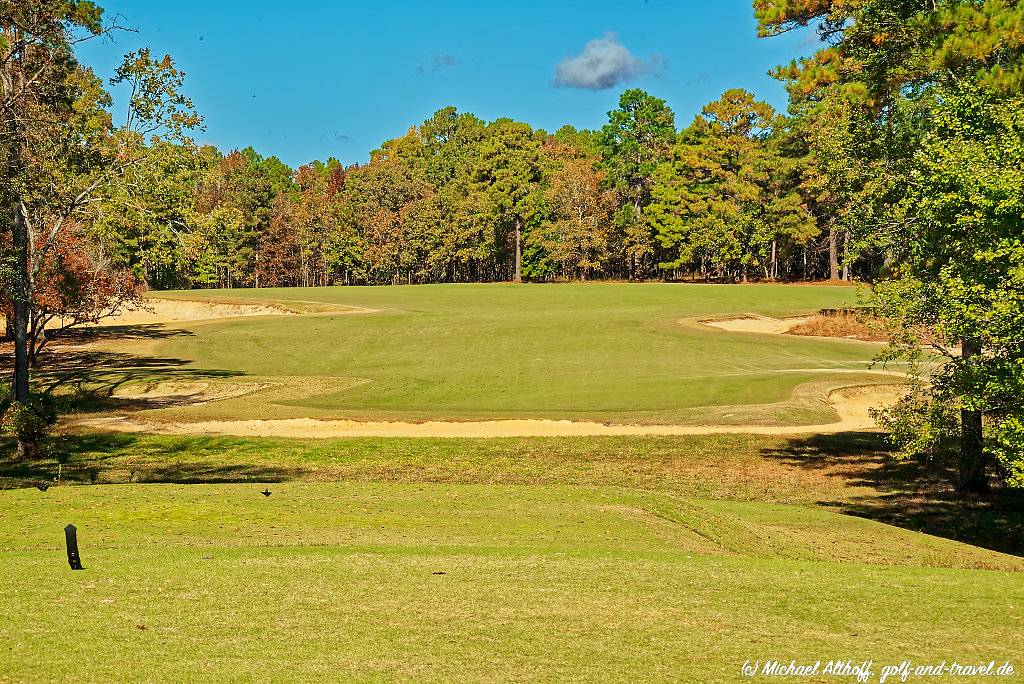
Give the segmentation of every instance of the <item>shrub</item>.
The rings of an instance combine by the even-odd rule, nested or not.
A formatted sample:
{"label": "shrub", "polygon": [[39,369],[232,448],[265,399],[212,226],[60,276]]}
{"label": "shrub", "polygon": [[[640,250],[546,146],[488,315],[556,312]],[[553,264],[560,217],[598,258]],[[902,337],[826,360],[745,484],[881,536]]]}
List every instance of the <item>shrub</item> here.
{"label": "shrub", "polygon": [[54,400],[49,394],[35,394],[31,395],[28,402],[21,402],[14,400],[10,387],[4,386],[0,391],[0,433],[18,436],[30,442],[35,442],[45,435],[48,431],[57,421],[57,414]]}
{"label": "shrub", "polygon": [[888,337],[875,320],[865,313],[836,312],[827,314],[820,313],[789,329],[787,334],[798,335],[848,338],[869,341],[887,341]]}

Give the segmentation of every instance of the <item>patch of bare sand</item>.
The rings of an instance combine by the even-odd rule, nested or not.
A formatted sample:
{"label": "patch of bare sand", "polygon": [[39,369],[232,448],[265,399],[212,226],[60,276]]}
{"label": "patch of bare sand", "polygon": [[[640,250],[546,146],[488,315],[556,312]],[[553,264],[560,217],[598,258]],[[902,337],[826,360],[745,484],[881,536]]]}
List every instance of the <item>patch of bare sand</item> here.
{"label": "patch of bare sand", "polygon": [[719,320],[707,320],[701,322],[706,325],[734,332],[739,332],[773,334],[784,334],[792,328],[808,321],[811,317],[796,317],[779,319],[751,314],[742,317]]}
{"label": "patch of bare sand", "polygon": [[177,300],[154,298],[146,298],[144,309],[123,312],[119,315],[102,320],[98,325],[105,326],[145,325],[239,317],[277,315],[296,315],[285,308],[258,304],[234,304],[193,300]]}
{"label": "patch of bare sand", "polygon": [[335,438],[350,437],[440,437],[473,438],[557,436],[666,436],[738,433],[773,435],[820,434],[873,429],[875,425],[869,409],[893,404],[899,396],[899,386],[870,385],[839,389],[829,395],[830,403],[840,418],[837,422],[819,425],[779,426],[745,425],[613,425],[596,422],[579,422],[564,420],[522,419],[464,422],[445,421],[401,422],[300,419],[215,421],[180,423],[164,423],[135,420],[128,417],[94,418],[77,422],[78,427],[116,431],[164,434],[189,434],[255,437]]}

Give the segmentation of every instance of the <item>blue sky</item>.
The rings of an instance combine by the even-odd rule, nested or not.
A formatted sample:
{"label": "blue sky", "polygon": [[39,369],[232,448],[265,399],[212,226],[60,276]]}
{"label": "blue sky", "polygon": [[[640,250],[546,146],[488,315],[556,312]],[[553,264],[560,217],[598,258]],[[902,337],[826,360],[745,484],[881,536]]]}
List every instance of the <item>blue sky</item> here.
{"label": "blue sky", "polygon": [[638,86],[668,101],[682,126],[725,89],[741,86],[784,109],[784,89],[767,75],[767,70],[813,48],[808,33],[758,40],[749,0],[680,0],[556,2],[412,1],[375,0],[371,2],[187,0],[99,0],[107,15],[138,32],[119,32],[114,39],[87,43],[79,55],[102,76],[109,76],[124,52],[143,46],[171,55],[187,74],[186,90],[206,119],[207,130],[197,138],[226,150],[251,145],[264,155],[276,155],[292,166],[333,155],[346,163],[366,161],[371,150],[449,104],[487,119],[508,116],[551,131],[566,123],[582,128],[599,128],[625,88]]}

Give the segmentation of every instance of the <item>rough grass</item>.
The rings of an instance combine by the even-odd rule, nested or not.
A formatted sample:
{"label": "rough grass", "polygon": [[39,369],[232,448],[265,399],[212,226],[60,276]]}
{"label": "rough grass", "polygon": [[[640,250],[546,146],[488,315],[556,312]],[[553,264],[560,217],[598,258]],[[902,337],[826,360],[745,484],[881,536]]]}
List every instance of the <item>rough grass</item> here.
{"label": "rough grass", "polygon": [[690,498],[819,506],[1024,556],[1024,499],[1005,491],[985,500],[963,501],[950,489],[950,472],[910,462],[893,461],[877,433],[850,433],[796,438],[737,435],[670,437],[603,437],[469,439],[363,438],[320,440],[106,434],[60,436],[47,445],[46,456],[31,462],[0,461],[0,488],[48,486],[60,475],[61,484],[338,482],[584,486],[634,489]]}
{"label": "rough grass", "polygon": [[[350,305],[378,310],[370,314],[261,317],[210,323],[178,323],[180,327],[138,326],[103,331],[107,344],[63,353],[44,380],[66,389],[107,391],[137,383],[186,380],[256,382],[269,388],[242,399],[149,412],[151,420],[191,420],[312,417],[382,420],[545,418],[645,423],[753,422],[763,424],[817,424],[835,419],[826,401],[791,401],[795,389],[809,383],[872,382],[867,366],[874,350],[850,342],[785,336],[769,339],[680,323],[689,319],[749,312],[776,316],[847,305],[857,294],[849,288],[656,284],[576,284],[540,286],[476,285],[216,291],[215,301],[276,301],[285,306]],[[206,292],[160,293],[162,297],[198,298]],[[117,405],[90,405],[78,396],[82,409],[118,409]]]}
{"label": "rough grass", "polygon": [[787,334],[805,336],[822,337],[845,338],[876,342],[886,342],[888,338],[885,333],[862,314],[839,312],[840,313],[817,314],[787,330]]}

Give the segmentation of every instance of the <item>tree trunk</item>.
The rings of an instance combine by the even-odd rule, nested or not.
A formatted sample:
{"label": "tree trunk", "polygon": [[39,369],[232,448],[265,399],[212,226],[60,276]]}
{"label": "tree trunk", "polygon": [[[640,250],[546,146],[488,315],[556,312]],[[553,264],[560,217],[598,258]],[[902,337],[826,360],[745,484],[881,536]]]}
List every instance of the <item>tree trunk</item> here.
{"label": "tree trunk", "polygon": [[[986,470],[983,435],[983,412],[979,410],[961,409],[961,441],[958,490],[965,493],[979,493],[988,491],[989,485]],[[981,342],[975,338],[963,338],[962,343],[962,359],[967,364],[971,364],[971,359],[981,353]]]}
{"label": "tree trunk", "polygon": [[[22,199],[17,191],[13,191],[10,198],[13,222],[11,226],[12,248],[14,253],[16,275],[12,293],[13,305],[13,323],[9,320],[7,327],[12,329],[15,353],[12,387],[14,400],[27,405],[30,399],[29,386],[29,366],[28,333],[32,295],[32,280],[29,229]],[[0,125],[8,141],[6,178],[8,182],[19,177],[24,171],[24,140],[17,110],[20,105],[17,101],[8,101]],[[9,44],[3,56],[6,64],[2,80],[4,96],[19,92],[25,85],[23,58],[23,50],[16,55],[11,52]],[[20,458],[34,455],[37,450],[35,438],[31,431],[19,431],[17,451]],[[12,37],[5,32],[5,38],[12,38],[11,44],[19,42],[22,37],[20,29],[15,29]]]}
{"label": "tree trunk", "polygon": [[27,225],[19,203],[15,208],[12,238],[16,266],[17,278],[13,292],[14,318],[15,367],[13,381],[14,398],[18,401],[27,401],[29,396],[28,334],[29,316],[29,289],[30,273],[28,235]]}
{"label": "tree trunk", "polygon": [[841,278],[844,281],[850,281],[850,273],[848,256],[849,236],[849,230],[845,229],[843,237],[843,260]]}
{"label": "tree trunk", "polygon": [[838,280],[840,276],[838,254],[838,238],[835,223],[831,223],[829,230],[829,276],[830,280]]}
{"label": "tree trunk", "polygon": [[513,279],[515,283],[522,283],[522,260],[521,237],[521,224],[519,219],[517,217],[515,228],[515,267]]}
{"label": "tree trunk", "polygon": [[[14,310],[14,337],[15,359],[12,387],[15,401],[27,406],[30,400],[29,381],[30,364],[28,331],[30,315],[31,289],[31,275],[29,257],[29,244],[28,227],[20,201],[16,201],[12,231],[12,241],[16,260],[17,278],[14,288],[13,298]],[[34,434],[30,431],[19,431],[17,451],[19,457],[31,457],[37,452],[38,448]]]}

